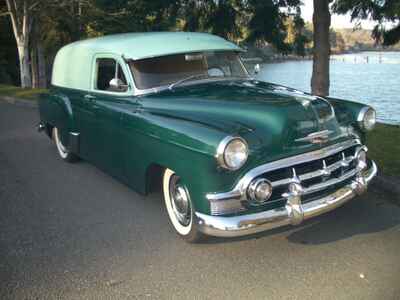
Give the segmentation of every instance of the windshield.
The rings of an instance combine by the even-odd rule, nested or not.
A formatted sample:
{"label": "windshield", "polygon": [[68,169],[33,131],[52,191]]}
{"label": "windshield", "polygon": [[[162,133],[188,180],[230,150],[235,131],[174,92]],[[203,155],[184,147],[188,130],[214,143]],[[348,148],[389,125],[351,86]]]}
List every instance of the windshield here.
{"label": "windshield", "polygon": [[147,89],[162,86],[172,85],[178,83],[207,78],[220,79],[234,77],[248,78],[248,74],[243,65],[237,53],[231,51],[227,52],[209,52],[195,53],[172,55],[132,61],[129,64],[134,77],[135,82],[137,89]]}

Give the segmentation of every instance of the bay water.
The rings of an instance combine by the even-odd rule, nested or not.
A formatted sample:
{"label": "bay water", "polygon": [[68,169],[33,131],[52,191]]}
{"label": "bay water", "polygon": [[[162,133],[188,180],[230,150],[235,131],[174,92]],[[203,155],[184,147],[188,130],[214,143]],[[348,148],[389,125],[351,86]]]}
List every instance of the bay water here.
{"label": "bay water", "polygon": [[[330,96],[364,103],[370,105],[376,109],[377,113],[377,117],[380,122],[394,124],[400,124],[400,52],[362,52],[354,54],[335,55],[331,56],[330,69]],[[255,77],[261,80],[291,87],[306,92],[310,92],[310,85],[312,70],[312,60],[304,60],[302,61],[289,61],[274,63],[263,64],[260,73]]]}

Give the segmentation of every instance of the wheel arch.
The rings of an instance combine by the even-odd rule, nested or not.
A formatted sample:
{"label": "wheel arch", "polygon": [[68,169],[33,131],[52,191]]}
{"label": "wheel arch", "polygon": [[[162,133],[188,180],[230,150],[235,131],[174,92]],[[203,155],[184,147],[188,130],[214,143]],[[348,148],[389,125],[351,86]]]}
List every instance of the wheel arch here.
{"label": "wheel arch", "polygon": [[163,174],[166,168],[166,167],[157,163],[151,163],[147,168],[145,178],[145,195],[149,194],[153,192],[158,192],[162,190],[162,180]]}
{"label": "wheel arch", "polygon": [[[204,195],[205,187],[211,178],[216,178],[212,174],[217,174],[209,172],[207,163],[202,164],[198,164],[189,159],[192,163],[180,164],[173,161],[152,162],[148,164],[143,173],[144,180],[142,183],[136,182],[134,183],[138,184],[135,189],[145,195],[162,192],[162,188],[163,176],[166,169],[169,169],[173,171],[181,177],[189,191],[192,204],[196,210],[203,212],[209,212],[209,204]],[[204,177],[204,180],[200,179]]]}

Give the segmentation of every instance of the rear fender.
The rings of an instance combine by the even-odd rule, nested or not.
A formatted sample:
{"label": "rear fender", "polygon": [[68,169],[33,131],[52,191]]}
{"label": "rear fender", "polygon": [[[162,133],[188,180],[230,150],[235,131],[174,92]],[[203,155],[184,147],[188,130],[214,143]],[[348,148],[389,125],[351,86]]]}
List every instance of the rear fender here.
{"label": "rear fender", "polygon": [[75,127],[74,116],[70,100],[68,96],[62,93],[52,92],[52,93],[41,96],[39,100],[39,108],[40,118],[43,123],[49,128],[56,127],[60,130],[62,143],[63,142],[68,148],[70,143],[70,133],[75,131]]}

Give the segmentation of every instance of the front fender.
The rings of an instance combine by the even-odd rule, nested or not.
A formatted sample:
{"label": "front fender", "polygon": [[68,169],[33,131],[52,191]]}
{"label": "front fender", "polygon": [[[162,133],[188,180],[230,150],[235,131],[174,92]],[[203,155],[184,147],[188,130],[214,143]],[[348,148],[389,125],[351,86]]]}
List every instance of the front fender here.
{"label": "front fender", "polygon": [[159,165],[166,168],[170,168],[178,174],[189,188],[191,198],[197,211],[209,213],[209,204],[204,195],[219,186],[220,174],[226,173],[218,169],[215,156],[217,145],[227,134],[219,130],[193,122],[165,115],[155,114],[145,111],[132,111],[122,114],[122,125],[126,163],[126,176],[135,189],[144,193],[146,185],[146,175],[151,165]]}
{"label": "front fender", "polygon": [[340,124],[345,125],[357,125],[357,118],[359,114],[359,113],[363,108],[367,106],[367,105],[352,101],[334,98],[329,97],[325,97],[331,104],[334,108],[336,116],[337,119]]}
{"label": "front fender", "polygon": [[347,100],[340,99],[328,97],[326,99],[331,103],[334,108],[337,120],[341,126],[346,127],[352,128],[356,134],[360,137],[364,144],[365,142],[366,134],[360,127],[357,120],[360,111],[364,108],[369,106],[364,104]]}

